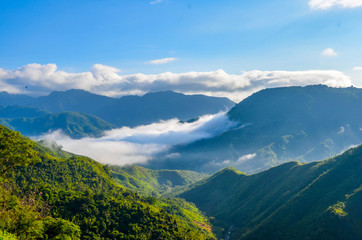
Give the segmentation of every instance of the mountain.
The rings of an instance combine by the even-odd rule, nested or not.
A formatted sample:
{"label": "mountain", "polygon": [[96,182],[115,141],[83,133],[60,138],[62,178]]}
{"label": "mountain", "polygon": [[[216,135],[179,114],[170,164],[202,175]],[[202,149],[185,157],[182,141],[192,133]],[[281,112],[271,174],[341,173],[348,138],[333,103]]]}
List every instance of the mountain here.
{"label": "mountain", "polygon": [[[141,97],[137,96],[126,96],[119,99],[115,105],[111,106],[109,105],[94,114],[118,126],[132,126],[149,124],[155,122],[175,118],[186,121],[207,114],[214,114],[219,112],[228,110],[235,105],[233,102],[226,98],[220,98],[201,95],[186,95],[170,91],[163,92],[148,93]],[[113,111],[105,110],[113,107],[119,111]]]}
{"label": "mountain", "polygon": [[[84,113],[92,114],[97,116],[95,113],[101,109],[116,103],[117,99],[99,95],[95,94],[82,90],[73,89],[66,91],[54,91],[48,95],[39,97],[29,105],[39,108],[52,112],[59,112],[68,111]],[[107,109],[109,110],[118,111],[114,108],[112,109]],[[97,117],[103,118],[99,116]]]}
{"label": "mountain", "polygon": [[144,166],[154,168],[183,169],[212,172],[227,166],[233,166],[246,172],[252,173],[264,170],[281,163],[296,160],[303,162],[309,162],[323,159],[334,156],[350,147],[362,143],[362,89],[356,88],[332,88],[320,85],[303,87],[290,87],[267,89],[258,92],[247,98],[238,104],[226,114],[231,120],[239,122],[239,127],[225,132],[213,138],[200,140],[188,145],[176,146],[163,156],[177,152],[178,158],[171,159],[161,156],[155,157],[156,161]]}
{"label": "mountain", "polygon": [[226,111],[235,105],[235,103],[226,98],[211,97],[202,95],[186,95],[170,91],[148,93],[143,96],[126,96],[119,98],[114,98],[93,94],[86,91],[73,89],[66,91],[55,91],[48,95],[37,98],[27,98],[22,102],[14,95],[7,94],[3,93],[4,96],[0,95],[0,105],[6,106],[10,103],[39,108],[43,110],[55,113],[56,112],[72,111],[94,115],[118,127],[128,126],[132,127],[175,118],[182,120],[189,120],[207,114],[214,114],[221,111]]}
{"label": "mountain", "polygon": [[189,185],[207,177],[209,175],[190,171],[170,170],[153,170],[145,168],[135,165],[131,166],[123,167],[114,166],[110,166],[111,171],[112,175],[116,182],[125,187],[129,189],[145,195],[152,196],[166,195],[175,194],[175,192],[180,191]]}
{"label": "mountain", "polygon": [[154,198],[144,198],[116,183],[113,179],[109,168],[88,158],[61,151],[55,146],[52,150],[21,136],[18,132],[14,132],[3,126],[0,127],[0,234],[7,236],[11,239],[68,239],[72,240],[87,239],[195,239],[214,239],[210,226],[205,217],[192,205],[180,199],[172,199],[165,201]]}
{"label": "mountain", "polygon": [[43,116],[50,113],[51,112],[46,111],[36,108],[29,107],[16,105],[12,105],[6,107],[0,108],[0,118],[33,118]]}
{"label": "mountain", "polygon": [[1,123],[27,136],[38,136],[42,134],[48,133],[50,131],[60,130],[67,135],[73,138],[92,137],[99,137],[103,135],[103,131],[112,129],[114,126],[97,117],[91,115],[78,113],[74,112],[62,112],[58,113],[53,113],[44,115],[40,117],[32,118],[22,118],[4,119],[0,119],[0,123]]}
{"label": "mountain", "polygon": [[[310,239],[362,239],[361,225],[362,221],[362,210],[361,206],[362,194],[362,146],[348,150],[341,155],[324,161],[305,164],[301,164],[297,162],[289,162],[257,174],[247,175],[233,168],[223,169],[207,179],[200,182],[192,189],[180,195],[185,199],[192,202],[209,216],[215,218],[214,225],[226,229],[231,229],[231,239]],[[225,236],[226,230],[219,232],[219,236]]]}
{"label": "mountain", "polygon": [[19,105],[27,105],[34,101],[36,99],[34,98],[26,95],[18,94],[10,94],[6,92],[2,91],[4,92],[0,92],[0,106]]}

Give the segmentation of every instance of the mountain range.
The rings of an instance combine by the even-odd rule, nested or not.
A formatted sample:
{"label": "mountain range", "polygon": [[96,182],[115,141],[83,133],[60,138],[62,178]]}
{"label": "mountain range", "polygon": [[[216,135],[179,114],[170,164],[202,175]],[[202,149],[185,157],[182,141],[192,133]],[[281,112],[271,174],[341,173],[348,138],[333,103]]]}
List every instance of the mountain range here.
{"label": "mountain range", "polygon": [[23,95],[14,95],[3,92],[0,93],[0,105],[4,106],[14,105],[18,105],[36,108],[53,113],[68,111],[75,112],[84,113],[96,116],[112,124],[117,127],[127,126],[132,127],[139,125],[143,125],[174,118],[186,121],[207,114],[213,114],[230,109],[235,103],[226,98],[211,97],[202,95],[187,95],[170,91],[148,93],[142,96],[126,96],[119,98],[113,98],[95,94],[82,90],[73,90],[64,91],[55,91],[46,96],[35,98]]}
{"label": "mountain range", "polygon": [[[349,148],[362,142],[362,90],[357,88],[332,88],[319,85],[315,86],[266,89],[252,95],[233,107],[227,114],[229,120],[237,123],[236,127],[211,138],[200,140],[190,144],[174,146],[167,152],[155,157],[148,165],[151,169],[140,166],[106,166],[86,157],[79,156],[61,150],[61,146],[44,141],[34,142],[7,128],[0,125],[0,235],[5,234],[18,239],[214,239],[214,234],[220,239],[286,239],[316,239],[346,240],[362,239],[362,207],[362,146]],[[118,127],[94,115],[63,110],[69,108],[75,110],[81,105],[73,98],[55,98],[53,106],[68,106],[59,112],[54,112],[45,107],[47,101],[43,97],[36,100],[45,104],[41,108],[30,105],[8,105],[0,108],[0,120],[3,124],[17,128],[29,135],[37,135],[55,126],[75,138],[86,136],[101,136],[104,130]],[[95,97],[91,94],[81,91],[81,95]],[[175,94],[162,91],[161,95]],[[17,100],[12,96],[8,102]],[[61,95],[70,92],[56,92]],[[8,95],[0,93],[0,98]],[[97,96],[104,100],[108,97]]]}
{"label": "mountain range", "polygon": [[[230,120],[239,122],[239,127],[234,128],[212,138],[199,140],[190,144],[174,146],[168,153],[157,156],[154,161],[144,166],[152,168],[185,169],[206,172],[213,172],[227,166],[233,166],[245,172],[251,173],[261,171],[285,162],[296,160],[303,162],[308,162],[320,160],[334,156],[354,145],[362,143],[362,89],[356,88],[335,88],[319,85],[301,87],[289,87],[266,89],[258,92],[245,99],[230,110],[227,114]],[[176,157],[171,159],[167,157],[171,154]]]}
{"label": "mountain range", "polygon": [[227,231],[231,226],[231,239],[332,239],[362,239],[362,210],[361,206],[362,196],[362,146],[349,150],[338,156],[324,161],[305,164],[290,162],[253,175],[247,175],[233,168],[226,168],[198,183],[190,190],[181,194],[180,196],[193,203],[210,217],[215,218],[213,225],[220,228],[219,236],[225,236]]}

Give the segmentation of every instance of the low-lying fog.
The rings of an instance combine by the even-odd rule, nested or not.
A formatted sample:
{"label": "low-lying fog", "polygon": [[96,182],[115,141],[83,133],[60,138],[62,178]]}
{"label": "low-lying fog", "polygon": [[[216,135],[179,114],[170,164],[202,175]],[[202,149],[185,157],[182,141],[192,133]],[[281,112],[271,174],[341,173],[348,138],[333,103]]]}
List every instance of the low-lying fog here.
{"label": "low-lying fog", "polygon": [[63,147],[63,150],[78,154],[87,156],[105,164],[125,165],[129,164],[144,163],[151,159],[157,153],[167,150],[170,146],[180,144],[186,144],[200,139],[213,137],[222,133],[232,128],[237,127],[237,123],[229,120],[225,112],[212,115],[205,115],[196,120],[187,122],[180,122],[177,118],[148,125],[139,126],[134,128],[124,127],[117,129],[110,130],[105,132],[103,137],[99,138],[92,138],[72,139],[64,134],[60,131],[55,131],[39,137],[39,139],[43,139],[49,141],[54,141]]}

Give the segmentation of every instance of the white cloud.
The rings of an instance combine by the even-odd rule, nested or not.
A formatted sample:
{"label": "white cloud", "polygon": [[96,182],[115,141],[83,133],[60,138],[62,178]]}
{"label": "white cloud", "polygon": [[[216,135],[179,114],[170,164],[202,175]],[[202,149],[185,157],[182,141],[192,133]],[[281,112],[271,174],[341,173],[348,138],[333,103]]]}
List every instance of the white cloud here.
{"label": "white cloud", "polygon": [[235,101],[240,101],[251,94],[262,89],[266,88],[286,86],[302,86],[316,84],[322,84],[334,87],[347,87],[352,85],[350,78],[341,72],[333,70],[286,71],[261,71],[257,70],[246,72],[239,74],[231,74],[220,69],[215,71],[203,72],[194,72],[176,73],[168,72],[157,74],[147,74],[139,73],[127,75],[121,74],[119,69],[99,64],[94,65],[89,72],[71,73],[57,70],[57,66],[53,64],[39,65],[41,64],[30,64],[15,70],[10,70],[0,69],[0,91],[7,91],[11,93],[22,93],[34,95],[45,95],[54,90],[60,91],[71,89],[83,89],[98,94],[116,97],[132,94],[140,95],[149,92],[168,90],[182,92],[188,94],[204,94],[212,96],[228,97]]}
{"label": "white cloud", "polygon": [[341,7],[344,8],[350,8],[361,7],[362,5],[362,0],[310,0],[309,3],[310,8],[316,10],[323,10],[331,8],[335,6]]}
{"label": "white cloud", "polygon": [[362,71],[362,67],[361,66],[357,66],[352,69],[355,71]]}
{"label": "white cloud", "polygon": [[176,60],[178,59],[175,58],[164,58],[160,59],[157,59],[149,61],[149,63],[154,64],[164,64],[175,61]]}
{"label": "white cloud", "polygon": [[[200,119],[194,122],[188,123],[181,122],[177,119],[173,119],[152,124],[133,128],[125,127],[104,132],[106,136],[99,138],[94,138],[72,139],[58,131],[53,132],[39,137],[39,139],[44,139],[50,142],[56,142],[62,146],[64,150],[78,154],[90,157],[100,162],[107,164],[125,165],[130,164],[144,163],[151,159],[156,154],[165,151],[172,145],[189,143],[204,138],[209,138],[217,135],[237,126],[237,123],[229,120],[225,113],[220,113],[213,115],[207,115],[200,117]],[[174,158],[178,156],[177,153],[168,155],[169,158]]]}
{"label": "white cloud", "polygon": [[345,128],[342,126],[341,126],[339,131],[336,133],[341,134],[343,134],[345,132]]}
{"label": "white cloud", "polygon": [[338,54],[334,49],[330,48],[327,48],[320,54],[323,56],[331,57],[339,55]]}
{"label": "white cloud", "polygon": [[150,2],[151,5],[158,4],[164,1],[165,0],[155,0]]}
{"label": "white cloud", "polygon": [[247,154],[240,157],[239,158],[237,162],[235,163],[240,164],[256,157],[256,153],[252,153],[254,154]]}

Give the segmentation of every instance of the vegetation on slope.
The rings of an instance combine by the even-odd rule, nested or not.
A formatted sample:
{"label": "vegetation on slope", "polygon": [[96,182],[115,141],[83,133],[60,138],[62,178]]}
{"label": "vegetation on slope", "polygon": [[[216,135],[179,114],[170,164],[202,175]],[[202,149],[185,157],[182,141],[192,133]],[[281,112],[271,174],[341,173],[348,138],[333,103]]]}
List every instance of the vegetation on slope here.
{"label": "vegetation on slope", "polygon": [[103,135],[103,131],[111,129],[115,127],[112,124],[108,123],[97,117],[91,115],[78,113],[74,112],[62,112],[58,113],[47,114],[39,117],[33,118],[14,118],[2,119],[2,123],[7,126],[28,136],[36,136],[47,133],[50,131],[61,130],[65,134],[73,138],[92,137],[99,137]]}
{"label": "vegetation on slope", "polygon": [[245,175],[233,169],[226,169],[219,172],[199,184],[193,189],[180,195],[187,200],[195,203],[197,207],[206,212],[208,216],[215,218],[215,225],[225,229],[234,224],[232,232],[232,239],[362,239],[362,234],[360,227],[362,217],[360,204],[362,180],[362,146],[350,150],[339,156],[328,160],[302,165],[296,162],[290,162],[254,175]]}
{"label": "vegetation on slope", "polygon": [[[60,154],[35,143],[0,125],[1,143],[19,142],[28,146],[26,149],[32,153],[37,153],[31,158],[37,162],[33,165],[26,167],[27,162],[7,172],[7,176],[1,177],[0,198],[1,202],[0,209],[0,229],[5,234],[13,234],[19,239],[172,239],[212,239],[213,236],[206,227],[201,226],[188,216],[173,212],[167,208],[175,209],[171,205],[157,206],[157,200],[141,197],[137,194],[123,188],[113,181],[109,168],[98,163],[88,158],[64,153]],[[28,154],[15,146],[3,144],[0,151],[1,165],[6,165],[6,159],[11,159],[19,154],[26,159]],[[174,204],[182,211],[189,212],[182,206],[178,206],[178,202]],[[206,219],[203,224],[207,225]]]}
{"label": "vegetation on slope", "polygon": [[184,189],[189,185],[198,181],[208,176],[209,175],[190,171],[172,170],[153,170],[145,168],[136,165],[124,167],[110,166],[112,175],[116,182],[125,187],[138,193],[148,196],[169,196],[175,194],[175,193]]}
{"label": "vegetation on slope", "polygon": [[227,114],[231,120],[239,122],[240,128],[232,129],[220,135],[210,139],[203,139],[185,146],[177,146],[166,154],[179,153],[175,159],[169,159],[158,156],[155,161],[148,166],[154,168],[183,169],[208,172],[213,172],[231,165],[245,172],[252,173],[261,171],[285,162],[297,160],[301,162],[308,162],[320,160],[335,156],[352,145],[360,144],[362,140],[361,122],[362,116],[362,89],[354,88],[331,88],[326,86],[319,85],[303,87],[290,87],[267,89],[258,92],[245,99],[230,110]]}

